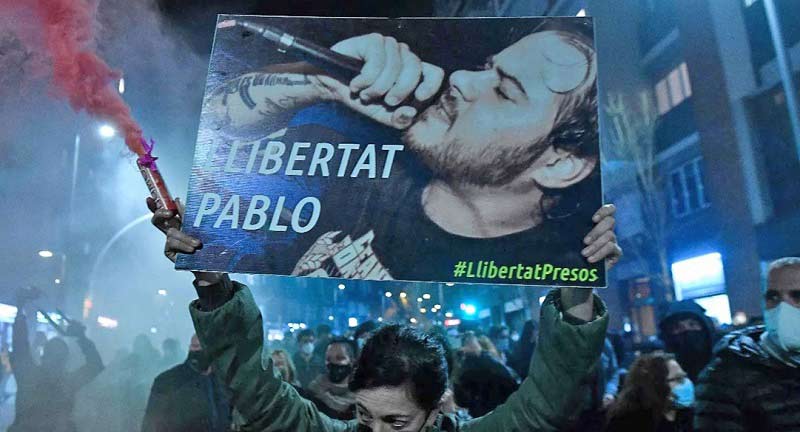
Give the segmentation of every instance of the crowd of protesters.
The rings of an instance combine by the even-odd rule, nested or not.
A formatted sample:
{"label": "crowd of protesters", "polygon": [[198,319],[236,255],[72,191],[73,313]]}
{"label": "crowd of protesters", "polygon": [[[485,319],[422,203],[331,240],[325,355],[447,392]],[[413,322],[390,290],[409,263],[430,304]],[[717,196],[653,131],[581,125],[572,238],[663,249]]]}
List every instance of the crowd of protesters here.
{"label": "crowd of protesters", "polygon": [[[686,301],[667,303],[660,312],[657,338],[634,344],[628,334],[607,332],[589,368],[577,372],[568,414],[558,425],[541,424],[540,430],[592,431],[800,431],[800,258],[783,258],[770,265],[764,296],[764,324],[735,329],[720,329],[697,303]],[[280,342],[264,342],[259,357],[261,374],[274,376],[288,386],[273,387],[268,378],[252,382],[306,402],[326,418],[346,421],[365,417],[357,392],[366,388],[384,387],[414,379],[414,387],[435,386],[443,391],[416,395],[411,399],[429,413],[434,408],[467,425],[521,401],[511,399],[530,381],[540,388],[560,385],[545,373],[550,360],[536,353],[538,344],[554,342],[540,335],[540,320],[529,320],[517,329],[501,325],[489,327],[411,329],[370,320],[342,335],[334,334],[328,325],[296,331]],[[225,377],[220,376],[198,337],[193,335],[186,352],[174,338],[165,340],[159,351],[144,334],[135,339],[130,352],[121,352],[106,365],[80,323],[71,320],[62,335],[48,340],[42,333],[30,338],[25,303],[29,300],[22,294],[13,333],[13,351],[2,354],[0,398],[6,399],[5,383],[12,374],[16,382],[16,419],[8,431],[219,431],[252,430],[252,400],[237,400]],[[71,353],[64,339],[75,339],[85,363],[72,372],[64,368]],[[286,423],[262,430],[293,430]],[[458,430],[439,420],[438,430]],[[406,430],[400,421],[394,430]]]}

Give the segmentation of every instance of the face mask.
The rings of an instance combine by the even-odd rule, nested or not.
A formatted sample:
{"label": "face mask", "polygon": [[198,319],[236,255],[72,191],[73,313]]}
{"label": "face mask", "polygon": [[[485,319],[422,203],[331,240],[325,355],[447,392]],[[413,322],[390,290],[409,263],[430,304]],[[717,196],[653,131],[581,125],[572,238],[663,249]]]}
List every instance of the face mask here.
{"label": "face mask", "polygon": [[312,342],[309,342],[301,344],[300,349],[304,354],[309,355],[313,354],[314,348],[314,343]]}
{"label": "face mask", "polygon": [[349,376],[352,370],[352,365],[344,365],[328,364],[327,366],[328,376],[329,380],[334,383],[339,383]]}
{"label": "face mask", "polygon": [[189,351],[187,359],[190,365],[193,369],[197,371],[201,371],[207,368],[207,361],[204,355],[203,351]]}
{"label": "face mask", "polygon": [[674,404],[677,408],[688,408],[694,405],[695,398],[693,382],[687,378],[683,380],[683,382],[672,389],[673,400]]}
{"label": "face mask", "polygon": [[711,358],[711,347],[706,334],[700,330],[694,330],[692,331],[687,331],[681,334],[672,336],[671,350],[675,353],[678,361],[691,377],[696,377]]}
{"label": "face mask", "polygon": [[796,308],[790,305],[785,302],[781,302],[777,307],[765,310],[765,322],[766,328],[772,338],[783,350],[793,353],[800,353],[800,308]]}

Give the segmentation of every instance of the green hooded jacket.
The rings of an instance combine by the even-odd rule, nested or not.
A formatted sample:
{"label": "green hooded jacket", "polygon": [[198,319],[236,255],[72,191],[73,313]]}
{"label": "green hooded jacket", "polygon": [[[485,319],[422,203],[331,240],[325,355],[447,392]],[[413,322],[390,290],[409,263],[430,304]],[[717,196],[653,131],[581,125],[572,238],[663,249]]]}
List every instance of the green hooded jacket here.
{"label": "green hooded jacket", "polygon": [[[311,402],[302,398],[289,384],[282,381],[270,360],[265,370],[262,366],[261,355],[264,340],[261,314],[247,286],[233,282],[233,297],[221,306],[209,312],[202,311],[197,300],[190,305],[190,311],[199,340],[213,364],[216,375],[222,378],[231,393],[231,403],[246,421],[243,431],[357,432],[357,420],[347,422],[332,419],[319,412]],[[531,362],[529,376],[506,402],[485,416],[464,422],[447,415],[440,415],[435,425],[426,432],[558,431],[580,411],[580,385],[598,361],[602,350],[608,321],[606,308],[599,298],[595,297],[595,320],[582,324],[568,322],[560,310],[560,292],[554,289],[543,303],[540,320],[540,338]]]}

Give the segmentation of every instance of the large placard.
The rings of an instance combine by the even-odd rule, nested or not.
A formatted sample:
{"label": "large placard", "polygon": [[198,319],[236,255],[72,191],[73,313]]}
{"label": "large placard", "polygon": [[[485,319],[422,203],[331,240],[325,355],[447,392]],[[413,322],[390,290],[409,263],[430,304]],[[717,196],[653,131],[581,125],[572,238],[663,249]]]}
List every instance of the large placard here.
{"label": "large placard", "polygon": [[204,241],[199,253],[178,256],[177,269],[363,279],[566,286],[606,286],[604,264],[589,264],[581,255],[584,237],[592,228],[591,216],[602,203],[597,122],[597,71],[591,18],[383,19],[279,17],[220,15],[217,26],[182,230]]}

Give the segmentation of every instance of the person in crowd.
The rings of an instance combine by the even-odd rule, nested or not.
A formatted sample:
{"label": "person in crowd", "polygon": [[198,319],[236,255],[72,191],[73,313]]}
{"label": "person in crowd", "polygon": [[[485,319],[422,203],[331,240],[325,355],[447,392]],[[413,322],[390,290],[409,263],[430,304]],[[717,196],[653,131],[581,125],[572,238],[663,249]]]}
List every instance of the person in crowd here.
{"label": "person in crowd", "polygon": [[481,351],[487,353],[498,362],[505,364],[505,357],[498,349],[493,343],[489,337],[485,335],[477,336],[477,341],[481,348]]}
{"label": "person in crowd", "polygon": [[531,361],[536,345],[538,337],[538,322],[531,320],[527,320],[524,325],[518,342],[515,347],[507,364],[523,379],[527,377]]}
{"label": "person in crowd", "polygon": [[[538,345],[531,362],[530,377],[503,404],[485,416],[467,421],[441,414],[439,406],[447,388],[448,373],[442,346],[433,338],[407,326],[397,325],[384,326],[373,334],[356,360],[356,367],[347,385],[356,397],[357,420],[345,422],[328,417],[281,380],[271,360],[265,370],[260,362],[264,339],[261,314],[248,288],[230,280],[226,274],[202,272],[194,272],[198,299],[191,304],[190,311],[200,340],[232,394],[232,399],[252,430],[326,431],[385,430],[390,427],[402,431],[453,431],[468,432],[528,430],[556,430],[569,420],[582,381],[601,354],[608,321],[605,305],[591,290],[564,288],[552,291],[544,301],[540,318],[542,325],[542,343]],[[180,214],[165,209],[157,210],[153,199],[148,199],[148,207],[155,213],[151,223],[166,234],[165,255],[173,261],[178,253],[193,253],[203,246],[200,241],[180,231]],[[614,206],[604,206],[592,218],[597,225],[588,235],[587,253],[594,254],[611,266],[619,260],[621,251],[613,235]]]}
{"label": "person in crowd", "polygon": [[492,349],[491,341],[485,336],[478,336],[471,332],[467,332],[462,339],[461,360],[454,374],[453,390],[455,403],[459,406],[467,409],[471,417],[481,417],[505,402],[519,387],[518,382],[507,367],[497,358],[498,354],[495,349],[494,354],[483,349],[479,340],[484,337]]}
{"label": "person in crowd", "polygon": [[612,404],[618,393],[619,383],[621,373],[611,341],[607,337],[598,364],[588,378],[584,385],[582,408],[576,421],[569,430],[577,432],[590,432],[603,430],[606,409]]}
{"label": "person in crowd", "polygon": [[124,430],[140,430],[147,406],[148,396],[155,378],[161,371],[160,364],[160,355],[147,334],[139,334],[134,338],[131,353],[123,362],[117,373],[119,389],[119,395],[115,395],[118,405],[122,407],[120,427]]}
{"label": "person in crowd", "polygon": [[608,419],[606,430],[610,432],[622,431],[653,432],[692,432],[692,408],[694,401],[694,386],[673,355],[668,353],[654,353],[641,355],[632,365],[619,395],[610,407],[607,415]]}
{"label": "person in crowd", "polygon": [[610,338],[607,336],[601,358],[599,371],[600,377],[600,381],[597,387],[602,393],[598,392],[597,394],[602,394],[602,409],[605,410],[612,404],[619,391],[620,377],[624,371],[619,365],[617,353]]}
{"label": "person in crowd", "polygon": [[34,333],[33,340],[31,344],[31,355],[35,364],[41,364],[41,360],[43,355],[45,345],[48,341],[47,335],[44,331],[38,330]]}
{"label": "person in crowd", "polygon": [[306,388],[317,375],[319,372],[320,366],[314,361],[315,343],[315,336],[313,330],[306,329],[299,332],[296,337],[297,345],[297,349],[292,358],[295,366],[297,380],[302,388]]}
{"label": "person in crowd", "polygon": [[166,338],[162,343],[162,352],[161,367],[165,369],[171,368],[181,362],[181,356],[179,344],[178,340],[174,338]]}
{"label": "person in crowd", "polygon": [[28,336],[28,321],[24,310],[27,300],[21,296],[18,300],[18,310],[12,332],[12,352],[10,356],[10,362],[17,385],[16,414],[14,422],[9,428],[9,432],[36,432],[43,431],[68,432],[76,431],[73,416],[73,410],[76,394],[80,388],[92,381],[104,368],[101,358],[93,342],[86,337],[85,332],[86,328],[78,321],[70,321],[65,333],[67,337],[74,337],[85,358],[85,364],[77,370],[67,372],[66,367],[70,353],[68,346],[62,338],[58,337],[48,340],[44,346],[40,366],[34,363]]}
{"label": "person in crowd", "polygon": [[354,333],[353,338],[356,343],[359,350],[363,348],[364,344],[374,330],[375,331],[379,326],[374,320],[368,320],[363,322],[357,326]]}
{"label": "person in crowd", "polygon": [[223,389],[215,377],[197,337],[193,335],[190,342],[188,356],[184,362],[158,375],[153,382],[141,428],[142,432],[220,432],[229,431],[232,421],[230,405]]}
{"label": "person in crowd", "polygon": [[326,348],[325,373],[320,375],[309,385],[308,389],[315,399],[323,405],[320,409],[327,413],[332,417],[344,420],[349,420],[355,418],[355,408],[356,402],[354,393],[348,387],[349,379],[354,369],[357,349],[352,341],[342,338],[332,338]]}
{"label": "person in crowd", "polygon": [[280,374],[282,379],[296,388],[300,387],[300,383],[297,379],[297,375],[295,367],[291,359],[286,351],[281,349],[275,349],[270,355],[275,368],[277,369]]}
{"label": "person in crowd", "polygon": [[313,353],[313,364],[316,369],[312,374],[311,379],[313,379],[320,373],[325,373],[326,351],[327,347],[333,336],[331,327],[326,324],[319,324],[316,328],[315,335],[316,339],[314,352]]}
{"label": "person in crowd", "polygon": [[699,378],[695,429],[702,432],[719,431],[747,432],[764,431],[800,431],[800,257],[788,257],[774,261],[769,267],[763,305],[765,325],[746,328],[726,335],[717,346],[714,358]]}
{"label": "person in crowd", "polygon": [[501,356],[503,363],[507,362],[511,352],[512,345],[510,333],[508,327],[504,325],[492,326],[489,331],[489,338]]}
{"label": "person in crowd", "polygon": [[663,342],[667,351],[674,354],[681,367],[686,371],[692,381],[696,381],[699,374],[711,359],[713,345],[716,338],[715,328],[711,320],[705,313],[705,309],[700,306],[691,299],[666,304],[661,313],[662,317],[658,324],[659,330],[659,336]]}

